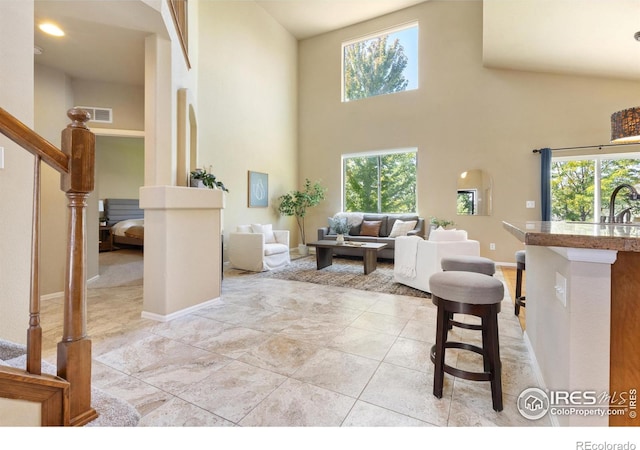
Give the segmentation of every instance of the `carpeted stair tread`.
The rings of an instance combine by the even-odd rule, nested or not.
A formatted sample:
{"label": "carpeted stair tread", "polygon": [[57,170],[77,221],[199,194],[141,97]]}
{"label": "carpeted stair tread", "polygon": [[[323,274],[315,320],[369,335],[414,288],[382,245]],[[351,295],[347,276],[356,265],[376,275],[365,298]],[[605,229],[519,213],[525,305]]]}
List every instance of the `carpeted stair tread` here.
{"label": "carpeted stair tread", "polygon": [[0,339],[0,360],[5,361],[15,358],[22,355],[26,354],[26,346],[8,341]]}
{"label": "carpeted stair tread", "polygon": [[[141,417],[138,411],[130,404],[124,400],[114,396],[97,387],[92,386],[91,390],[92,398],[92,405],[100,416],[84,426],[90,427],[135,427],[139,422]],[[25,347],[10,343],[6,341],[0,341],[0,355],[11,355],[16,352],[18,347],[22,347],[22,354],[6,360],[0,357],[0,363],[3,365],[24,370],[26,366],[26,360]],[[42,373],[52,375],[56,375],[57,371],[55,366],[46,361],[42,361]]]}

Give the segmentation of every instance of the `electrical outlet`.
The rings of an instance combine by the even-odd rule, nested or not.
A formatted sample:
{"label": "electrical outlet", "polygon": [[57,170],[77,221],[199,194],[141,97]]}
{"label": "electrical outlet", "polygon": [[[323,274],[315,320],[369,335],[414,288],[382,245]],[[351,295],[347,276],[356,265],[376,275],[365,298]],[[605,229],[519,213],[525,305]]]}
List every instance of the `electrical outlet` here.
{"label": "electrical outlet", "polygon": [[554,287],[556,294],[557,299],[566,307],[567,301],[567,280],[564,276],[557,272],[556,273],[556,282]]}
{"label": "electrical outlet", "polygon": [[496,248],[495,243],[490,243],[489,246],[490,250],[495,250]]}
{"label": "electrical outlet", "polygon": [[526,202],[526,208],[535,208],[535,201],[529,200],[527,201]]}

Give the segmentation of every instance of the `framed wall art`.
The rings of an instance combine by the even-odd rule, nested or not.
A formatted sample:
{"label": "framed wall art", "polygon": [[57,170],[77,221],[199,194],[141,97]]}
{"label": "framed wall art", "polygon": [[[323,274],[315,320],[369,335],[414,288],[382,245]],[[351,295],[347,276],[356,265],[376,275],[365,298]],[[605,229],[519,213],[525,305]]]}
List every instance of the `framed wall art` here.
{"label": "framed wall art", "polygon": [[268,207],[268,174],[264,173],[249,171],[248,174],[248,207]]}

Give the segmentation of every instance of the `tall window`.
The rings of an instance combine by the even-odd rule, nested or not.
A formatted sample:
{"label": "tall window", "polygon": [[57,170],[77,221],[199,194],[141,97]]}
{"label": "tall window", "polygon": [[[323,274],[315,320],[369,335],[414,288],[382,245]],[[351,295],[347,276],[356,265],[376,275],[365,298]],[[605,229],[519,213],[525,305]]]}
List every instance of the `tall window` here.
{"label": "tall window", "polygon": [[[640,154],[621,154],[584,157],[570,157],[552,158],[552,220],[579,221],[599,222],[602,216],[609,216],[609,200],[614,189],[619,185],[624,183],[635,185],[640,183]],[[622,191],[617,197],[614,214],[618,214],[626,208],[631,208],[631,215],[640,217],[640,202],[630,202],[627,198],[628,192]]]}
{"label": "tall window", "polygon": [[343,92],[343,102],[351,101],[379,95],[394,93],[418,88],[418,23],[412,23],[355,41],[346,42],[342,44],[343,66],[342,88]]}
{"label": "tall window", "polygon": [[349,212],[382,213],[409,213],[416,212],[417,207],[416,188],[417,158],[415,149],[408,149],[392,151],[343,156],[343,210]]}

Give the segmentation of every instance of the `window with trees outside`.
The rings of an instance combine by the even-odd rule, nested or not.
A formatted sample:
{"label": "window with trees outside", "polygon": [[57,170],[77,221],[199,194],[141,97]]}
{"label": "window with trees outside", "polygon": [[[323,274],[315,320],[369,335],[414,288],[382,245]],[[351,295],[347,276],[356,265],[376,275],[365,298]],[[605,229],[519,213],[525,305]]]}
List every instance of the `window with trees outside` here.
{"label": "window with trees outside", "polygon": [[418,24],[415,22],[357,40],[343,43],[342,48],[343,74],[342,80],[343,102],[351,101],[380,95],[418,89]]}
{"label": "window with trees outside", "polygon": [[416,181],[417,177],[417,149],[404,149],[400,150],[362,154],[343,155],[343,211],[348,212],[379,213],[414,213],[417,209]]}
{"label": "window with trees outside", "polygon": [[[609,200],[614,189],[619,185],[625,183],[634,186],[640,182],[640,154],[610,154],[605,155],[578,157],[553,157],[552,162],[551,176],[552,200],[552,220],[576,221],[585,222],[599,222],[601,217],[609,215]],[[627,191],[622,191],[617,197],[614,215],[627,208],[631,208],[631,216],[640,217],[640,202],[627,200]]]}

